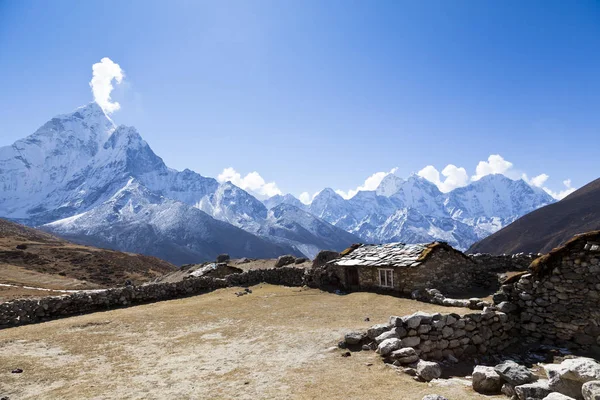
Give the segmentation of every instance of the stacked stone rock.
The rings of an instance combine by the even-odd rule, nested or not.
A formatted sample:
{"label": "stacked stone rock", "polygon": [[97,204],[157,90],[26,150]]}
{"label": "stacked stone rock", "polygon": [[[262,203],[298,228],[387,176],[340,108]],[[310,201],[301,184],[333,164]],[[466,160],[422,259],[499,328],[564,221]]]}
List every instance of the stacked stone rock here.
{"label": "stacked stone rock", "polygon": [[275,269],[253,270],[238,274],[230,275],[223,279],[204,277],[191,277],[180,282],[168,283],[156,283],[137,286],[132,286],[89,292],[82,292],[64,296],[55,296],[36,299],[23,299],[0,303],[0,328],[4,328],[31,323],[39,322],[56,318],[145,303],[184,297],[203,293],[217,289],[233,286],[249,286],[263,283],[291,286],[302,286],[305,282],[305,270],[300,268],[285,267]]}
{"label": "stacked stone rock", "polygon": [[465,307],[474,310],[481,310],[492,305],[492,304],[479,298],[461,299],[453,299],[445,296],[437,289],[427,289],[423,290],[414,290],[411,296],[414,299],[424,302],[451,307]]}
{"label": "stacked stone rock", "polygon": [[387,324],[375,325],[366,332],[354,332],[346,336],[346,342],[361,343],[367,348],[376,348],[378,353],[388,361],[400,364],[410,364],[419,358],[425,360],[436,360],[460,358],[468,358],[479,354],[499,352],[515,342],[513,329],[515,324],[505,313],[487,309],[482,313],[468,314],[462,317],[457,314],[428,314],[420,312],[405,317],[391,316]]}
{"label": "stacked stone rock", "polygon": [[517,282],[501,286],[501,292],[494,295],[494,301],[501,310],[515,313],[518,317],[521,334],[524,338],[545,343],[585,349],[600,344],[600,251],[592,251],[586,239],[573,241],[559,252],[549,255],[533,269],[533,273],[523,275]]}
{"label": "stacked stone rock", "polygon": [[473,261],[485,267],[485,269],[495,272],[526,271],[533,260],[539,257],[541,254],[528,253],[524,253],[504,255],[494,255],[486,253],[468,254]]}

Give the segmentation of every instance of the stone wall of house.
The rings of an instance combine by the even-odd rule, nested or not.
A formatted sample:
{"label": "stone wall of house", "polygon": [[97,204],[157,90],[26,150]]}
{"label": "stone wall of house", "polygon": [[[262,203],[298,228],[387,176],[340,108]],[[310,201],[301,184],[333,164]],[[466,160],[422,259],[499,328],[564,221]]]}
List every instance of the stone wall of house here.
{"label": "stone wall of house", "polygon": [[[359,276],[360,290],[397,294],[409,296],[416,290],[422,290],[430,288],[435,288],[448,295],[459,294],[464,294],[478,288],[489,286],[491,282],[497,283],[497,275],[482,274],[480,265],[471,261],[457,252],[447,250],[443,248],[434,250],[423,264],[416,267],[400,267],[396,268],[390,267],[393,271],[394,289],[379,287],[379,268],[385,267],[356,267]],[[341,288],[350,289],[346,279],[346,267],[335,265],[327,265],[327,272],[323,272],[327,277],[329,283],[334,286],[336,281]]]}
{"label": "stone wall of house", "polygon": [[229,275],[223,279],[208,277],[191,277],[179,282],[169,283],[156,283],[139,286],[122,287],[98,291],[82,292],[64,296],[56,296],[37,299],[23,299],[0,303],[0,328],[4,328],[43,321],[62,317],[164,300],[174,299],[203,293],[221,288],[233,286],[249,286],[262,283],[291,286],[302,286],[305,282],[305,270],[301,268],[283,267],[278,269],[253,270],[238,274]]}
{"label": "stone wall of house", "polygon": [[539,257],[541,254],[523,253],[508,255],[495,255],[484,253],[478,253],[468,255],[474,262],[478,264],[484,269],[491,272],[500,273],[514,271],[526,271],[533,260]]}
{"label": "stone wall of house", "polygon": [[578,240],[556,254],[550,254],[545,261],[532,266],[532,273],[521,276],[519,280],[501,287],[501,291],[494,296],[494,301],[500,308],[517,316],[519,320],[520,333],[525,338],[545,343],[585,349],[595,346],[600,346],[600,252],[597,247],[592,251],[586,240]]}
{"label": "stone wall of house", "polygon": [[[461,316],[457,314],[428,314],[420,312],[410,315],[401,317],[391,316],[387,324],[379,324],[372,327],[368,331],[346,335],[346,340],[359,338],[361,344],[374,348],[385,346],[384,341],[388,339],[399,339],[398,348],[413,347],[419,358],[426,360],[439,360],[452,357],[461,358],[468,358],[480,354],[499,352],[518,341],[516,326],[514,319],[505,313],[486,308],[482,313],[474,313]],[[389,353],[390,357],[394,357],[394,353]]]}

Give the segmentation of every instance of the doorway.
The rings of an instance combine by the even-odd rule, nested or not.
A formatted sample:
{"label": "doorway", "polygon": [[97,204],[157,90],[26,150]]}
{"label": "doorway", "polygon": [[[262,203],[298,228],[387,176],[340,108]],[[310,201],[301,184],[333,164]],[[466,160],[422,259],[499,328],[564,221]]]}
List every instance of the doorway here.
{"label": "doorway", "polygon": [[354,288],[359,286],[359,279],[358,270],[354,267],[350,267],[346,268],[346,278],[347,286],[350,288]]}

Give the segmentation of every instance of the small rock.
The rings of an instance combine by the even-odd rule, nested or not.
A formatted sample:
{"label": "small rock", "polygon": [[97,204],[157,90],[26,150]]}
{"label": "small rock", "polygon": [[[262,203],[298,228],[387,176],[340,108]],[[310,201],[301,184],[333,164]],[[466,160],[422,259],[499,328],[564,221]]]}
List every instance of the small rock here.
{"label": "small rock", "polygon": [[517,386],[522,385],[528,383],[534,382],[538,378],[527,367],[520,365],[513,361],[509,360],[501,364],[495,366],[495,371],[507,382],[513,386]]}
{"label": "small rock", "polygon": [[501,391],[501,393],[510,398],[517,395],[515,391],[514,386],[511,385],[507,383],[506,383],[502,386]]}
{"label": "small rock", "polygon": [[422,400],[448,400],[448,399],[440,395],[435,394],[431,394],[423,397]]}
{"label": "small rock", "polygon": [[365,338],[365,334],[361,332],[350,332],[345,335],[345,340],[344,340],[346,344],[353,345],[358,344]]}
{"label": "small rock", "polygon": [[519,400],[532,400],[543,399],[554,391],[549,386],[548,380],[542,379],[536,382],[518,386],[514,389]]}
{"label": "small rock", "polygon": [[388,324],[378,324],[373,326],[367,330],[367,335],[370,339],[374,339],[390,329],[390,328]]}
{"label": "small rock", "polygon": [[19,368],[15,369],[11,371],[13,374],[18,374],[23,373],[23,369]]}
{"label": "small rock", "polygon": [[600,380],[596,381],[590,381],[583,384],[582,389],[582,394],[584,399],[587,400],[600,400]]}
{"label": "small rock", "polygon": [[553,392],[542,399],[545,400],[576,400],[571,397],[567,396],[557,392]]}
{"label": "small rock", "polygon": [[439,364],[435,362],[420,360],[417,365],[416,372],[417,370],[417,376],[422,379],[428,382],[432,380],[440,377],[442,373],[441,368]]}
{"label": "small rock", "polygon": [[290,255],[285,255],[278,257],[278,258],[275,264],[275,268],[279,268],[294,263],[296,258],[294,256]]}
{"label": "small rock", "polygon": [[378,345],[377,349],[377,353],[381,355],[382,356],[386,356],[401,347],[401,343],[400,339],[395,338],[391,338],[385,340]]}
{"label": "small rock", "polygon": [[389,331],[383,332],[383,333],[375,338],[375,342],[378,344],[384,341],[385,340],[392,338],[398,338],[399,340],[399,337],[395,330],[391,330]]}
{"label": "small rock", "polygon": [[472,376],[472,385],[474,390],[479,393],[486,394],[496,394],[500,393],[503,385],[503,380],[499,374],[495,371],[494,367],[491,367],[479,365],[475,367]]}
{"label": "small rock", "polygon": [[351,355],[352,354],[348,351],[344,353],[340,356],[345,357],[350,357]]}

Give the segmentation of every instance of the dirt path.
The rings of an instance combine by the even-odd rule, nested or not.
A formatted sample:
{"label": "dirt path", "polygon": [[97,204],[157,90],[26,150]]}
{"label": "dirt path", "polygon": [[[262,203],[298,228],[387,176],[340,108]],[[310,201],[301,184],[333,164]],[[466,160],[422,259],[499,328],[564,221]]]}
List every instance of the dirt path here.
{"label": "dirt path", "polygon": [[[236,288],[224,289],[200,296],[81,316],[0,331],[0,397],[7,396],[11,399],[319,399],[421,399],[425,394],[438,393],[453,399],[485,399],[460,383],[446,385],[417,383],[385,366],[374,352],[358,352],[345,359],[334,346],[347,330],[366,327],[386,320],[392,314],[404,315],[419,310],[430,312],[439,311],[464,313],[464,309],[445,308],[404,299],[367,293],[358,293],[342,296],[311,290],[265,285],[254,287],[252,294],[236,298]],[[23,368],[23,374],[10,374],[13,368]]]}

